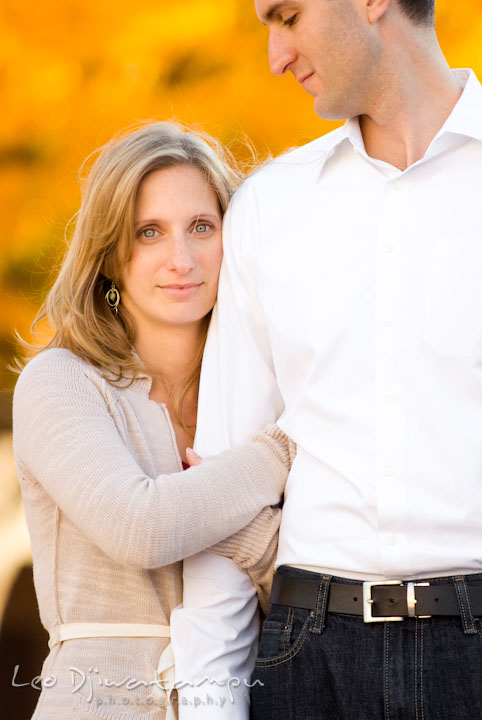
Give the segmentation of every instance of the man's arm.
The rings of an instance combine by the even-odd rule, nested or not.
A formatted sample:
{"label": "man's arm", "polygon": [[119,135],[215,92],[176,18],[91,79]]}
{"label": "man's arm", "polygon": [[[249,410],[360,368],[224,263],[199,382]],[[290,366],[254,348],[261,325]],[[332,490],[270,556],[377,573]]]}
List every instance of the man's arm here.
{"label": "man's arm", "polygon": [[[200,388],[196,450],[202,456],[214,454],[241,442],[267,422],[275,422],[282,413],[284,406],[276,379],[265,317],[256,292],[256,258],[260,240],[258,210],[251,183],[247,182],[237,193],[225,217],[224,230],[224,259],[218,294],[218,307],[214,310],[204,357]],[[173,612],[171,627],[176,663],[176,677],[178,681],[196,684],[206,677],[216,681],[179,691],[179,712],[181,720],[227,718],[231,720],[247,720],[249,712],[248,703],[249,691],[247,687],[254,663],[256,642],[259,629],[256,592],[246,573],[237,569],[230,560],[205,552],[186,560],[184,564],[184,607]]]}
{"label": "man's arm", "polygon": [[202,456],[219,452],[246,440],[250,433],[276,421],[284,410],[284,403],[277,383],[266,319],[257,291],[257,266],[261,243],[258,207],[252,183],[248,180],[236,194],[226,214],[223,229],[224,258],[220,277],[217,306],[214,311],[205,350],[200,386],[196,446]]}

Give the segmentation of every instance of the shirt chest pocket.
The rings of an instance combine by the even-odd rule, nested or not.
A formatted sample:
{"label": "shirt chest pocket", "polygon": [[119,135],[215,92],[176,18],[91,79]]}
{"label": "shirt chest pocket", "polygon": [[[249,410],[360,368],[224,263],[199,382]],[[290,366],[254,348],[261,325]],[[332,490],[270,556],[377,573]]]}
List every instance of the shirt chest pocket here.
{"label": "shirt chest pocket", "polygon": [[424,325],[424,340],[441,355],[450,356],[482,357],[482,234],[473,234],[460,238],[447,238],[443,245],[438,248],[429,262]]}

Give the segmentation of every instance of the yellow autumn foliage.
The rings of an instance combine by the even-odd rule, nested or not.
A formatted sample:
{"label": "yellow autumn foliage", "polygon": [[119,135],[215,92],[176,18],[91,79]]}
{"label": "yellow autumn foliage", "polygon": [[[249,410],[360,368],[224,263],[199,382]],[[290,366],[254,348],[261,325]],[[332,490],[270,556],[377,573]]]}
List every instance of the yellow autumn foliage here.
{"label": "yellow autumn foliage", "polygon": [[[270,76],[266,55],[267,31],[257,21],[252,0],[95,0],[25,0],[2,0],[0,7],[0,215],[0,361],[12,355],[11,332],[16,326],[25,334],[63,247],[64,228],[79,204],[78,169],[85,157],[120,129],[140,119],[173,117],[199,125],[228,143],[246,133],[262,155],[308,141],[334,127],[314,115],[311,98],[302,92],[291,77],[280,79]],[[471,66],[482,78],[482,8],[479,0],[437,0],[437,22],[441,44],[451,66]],[[0,381],[11,385],[13,379],[4,371]]]}

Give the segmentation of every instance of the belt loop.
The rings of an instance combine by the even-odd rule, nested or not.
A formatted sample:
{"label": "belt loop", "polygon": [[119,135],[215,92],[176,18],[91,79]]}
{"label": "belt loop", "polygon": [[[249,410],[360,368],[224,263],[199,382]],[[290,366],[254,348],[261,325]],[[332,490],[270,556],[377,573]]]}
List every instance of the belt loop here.
{"label": "belt loop", "polygon": [[323,575],[318,590],[316,606],[314,612],[314,623],[311,632],[315,634],[321,634],[325,627],[325,619],[328,602],[329,587],[332,577],[327,575]]}
{"label": "belt loop", "polygon": [[468,590],[465,578],[465,576],[452,577],[455,587],[460,614],[463,624],[464,630],[464,634],[477,634],[477,629],[476,629],[472,612]]}

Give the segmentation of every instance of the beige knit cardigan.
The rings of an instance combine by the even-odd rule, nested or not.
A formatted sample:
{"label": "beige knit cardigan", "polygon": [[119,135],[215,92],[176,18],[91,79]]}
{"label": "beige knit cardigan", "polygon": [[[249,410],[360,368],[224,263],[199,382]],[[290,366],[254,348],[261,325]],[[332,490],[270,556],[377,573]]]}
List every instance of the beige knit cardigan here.
{"label": "beige knit cardigan", "polygon": [[[34,578],[41,620],[50,634],[58,624],[77,622],[169,624],[171,610],[182,601],[181,559],[209,547],[243,528],[266,506],[279,502],[289,466],[289,451],[285,436],[276,428],[254,435],[251,442],[184,471],[166,406],[149,399],[150,377],[138,377],[130,387],[113,387],[97,370],[64,348],[42,352],[25,367],[17,383],[14,398],[14,451],[32,545]],[[41,669],[45,684],[33,717],[37,720],[91,718],[114,720],[162,720],[166,712],[149,702],[155,670],[167,638],[126,638],[73,639],[54,646]],[[254,520],[250,547],[260,547],[268,566],[273,554],[273,526]],[[236,555],[239,546],[229,542],[225,554]],[[241,558],[246,567],[250,564],[244,551]],[[270,510],[268,519],[280,520]]]}

